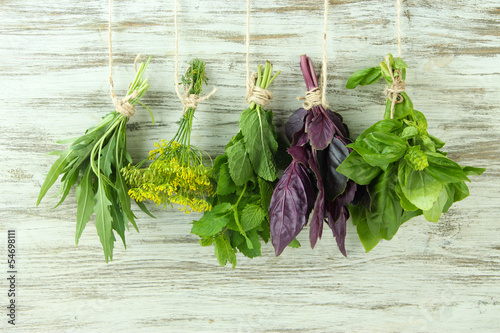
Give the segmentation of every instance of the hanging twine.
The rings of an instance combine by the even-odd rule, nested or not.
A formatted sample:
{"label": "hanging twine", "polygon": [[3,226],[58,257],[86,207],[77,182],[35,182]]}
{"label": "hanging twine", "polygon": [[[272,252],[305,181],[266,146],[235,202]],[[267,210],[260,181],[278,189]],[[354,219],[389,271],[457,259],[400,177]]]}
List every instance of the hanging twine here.
{"label": "hanging twine", "polygon": [[302,105],[305,110],[309,110],[313,107],[321,105],[326,109],[329,107],[326,99],[327,79],[327,43],[326,45],[327,37],[328,8],[328,0],[324,0],[324,23],[323,46],[322,69],[321,77],[322,81],[320,85],[321,89],[317,87],[310,90],[306,92],[305,97],[297,97],[297,100],[306,100]]}
{"label": "hanging twine", "polygon": [[255,85],[258,76],[257,72],[250,75],[250,0],[247,0],[247,14],[246,37],[246,74],[247,88],[246,101],[249,105],[253,102],[260,105],[264,107],[268,105],[270,101],[274,97],[271,91],[262,88]]}
{"label": "hanging twine", "polygon": [[389,57],[386,57],[386,64],[389,70],[390,76],[393,81],[390,87],[385,89],[384,93],[391,102],[391,119],[393,119],[394,115],[395,104],[402,103],[404,99],[400,92],[405,92],[406,86],[405,81],[402,80],[402,74],[401,69],[396,69],[395,72],[397,75],[395,76],[390,63]]}
{"label": "hanging twine", "polygon": [[[110,92],[111,98],[115,107],[115,110],[124,116],[129,118],[135,114],[135,106],[128,101],[134,98],[139,94],[136,90],[119,101],[114,92],[114,85],[112,77],[113,58],[112,57],[112,30],[111,26],[112,12],[112,0],[109,0],[109,6],[108,29],[108,34],[109,56],[109,78]],[[137,73],[136,63],[140,56],[140,53],[136,58],[134,62],[134,66]]]}
{"label": "hanging twine", "polygon": [[[405,92],[406,88],[405,81],[402,80],[402,73],[401,69],[396,69],[395,72],[397,75],[395,76],[390,63],[389,57],[386,57],[386,64],[388,68],[392,81],[393,81],[390,87],[385,89],[384,93],[391,102],[391,112],[390,117],[392,120],[394,116],[395,104],[403,103],[404,99],[400,92]],[[398,41],[398,56],[401,57],[401,48],[402,44],[401,39],[401,0],[396,0],[397,14]]]}
{"label": "hanging twine", "polygon": [[199,103],[208,99],[218,91],[215,87],[208,95],[201,97],[195,94],[190,94],[189,92],[193,86],[183,85],[184,93],[181,93],[179,86],[180,86],[179,81],[178,59],[179,55],[178,46],[178,0],[175,0],[175,13],[174,17],[175,37],[175,85],[176,93],[178,97],[181,101],[183,105],[183,114],[185,114],[188,108],[197,109]]}

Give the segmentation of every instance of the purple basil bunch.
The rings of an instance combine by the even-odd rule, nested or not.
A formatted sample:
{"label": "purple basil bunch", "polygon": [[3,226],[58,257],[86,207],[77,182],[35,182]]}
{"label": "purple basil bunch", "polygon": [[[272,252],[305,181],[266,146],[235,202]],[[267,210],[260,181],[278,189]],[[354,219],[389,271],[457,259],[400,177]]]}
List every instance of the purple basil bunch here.
{"label": "purple basil bunch", "polygon": [[[350,214],[346,206],[353,201],[358,185],[353,181],[335,170],[349,154],[351,150],[345,146],[351,142],[348,138],[348,128],[343,123],[340,115],[324,107],[319,103],[309,103],[308,108],[300,108],[291,115],[285,126],[285,131],[288,138],[292,143],[288,151],[293,159],[290,165],[286,168],[273,193],[269,209],[270,225],[273,245],[277,256],[293,241],[307,223],[311,212],[313,212],[310,224],[310,241],[312,249],[322,234],[324,221],[331,228],[340,251],[346,256],[345,246],[346,224]],[[319,88],[317,77],[311,59],[302,54],[300,64],[308,94],[317,92]]]}

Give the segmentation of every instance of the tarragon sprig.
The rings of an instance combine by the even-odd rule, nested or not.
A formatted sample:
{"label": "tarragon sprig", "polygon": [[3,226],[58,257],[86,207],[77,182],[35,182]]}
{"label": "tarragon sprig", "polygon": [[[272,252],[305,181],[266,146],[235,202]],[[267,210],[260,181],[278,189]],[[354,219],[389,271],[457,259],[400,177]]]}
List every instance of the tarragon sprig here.
{"label": "tarragon sprig", "polygon": [[[61,151],[54,151],[48,154],[59,156],[50,169],[42,186],[37,201],[37,207],[48,191],[62,174],[59,194],[63,196],[54,208],[60,205],[67,197],[72,187],[76,184],[77,216],[75,243],[77,244],[82,233],[91,216],[95,213],[97,233],[103,246],[105,261],[112,260],[115,238],[113,230],[119,235],[126,248],[125,235],[125,229],[128,229],[129,220],[137,231],[136,218],[131,209],[130,199],[125,181],[120,172],[121,168],[132,161],[127,149],[126,125],[129,118],[114,110],[104,116],[98,124],[88,129],[82,137],[56,142],[60,144],[71,144],[67,150]],[[127,95],[132,97],[127,101],[132,105],[141,104],[151,112],[140,100],[149,88],[147,81],[143,76],[150,59],[146,63],[142,63],[136,74],[134,81],[130,84]],[[143,203],[138,203],[139,207],[145,212],[150,215]]]}

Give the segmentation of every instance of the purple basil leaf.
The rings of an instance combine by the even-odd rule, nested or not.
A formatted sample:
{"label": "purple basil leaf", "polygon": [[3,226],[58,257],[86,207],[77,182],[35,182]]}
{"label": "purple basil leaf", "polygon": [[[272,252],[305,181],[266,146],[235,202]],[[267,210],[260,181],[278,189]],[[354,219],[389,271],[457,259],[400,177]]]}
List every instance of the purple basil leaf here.
{"label": "purple basil leaf", "polygon": [[311,153],[309,150],[302,146],[291,146],[288,150],[288,152],[292,157],[294,161],[302,163],[303,165],[307,167],[308,165],[308,161],[311,157]]}
{"label": "purple basil leaf", "polygon": [[320,164],[320,168],[324,168],[323,174],[325,186],[325,196],[327,200],[332,201],[338,196],[342,194],[346,188],[348,178],[336,170],[339,165],[346,159],[349,154],[349,150],[345,146],[338,138],[334,138],[328,147],[322,154],[326,154],[326,161],[325,165]]}
{"label": "purple basil leaf", "polygon": [[346,206],[352,202],[354,201],[357,190],[359,185],[354,182],[353,180],[349,180],[343,193],[336,198],[336,199],[339,203],[340,204]]}
{"label": "purple basil leaf", "polygon": [[304,166],[300,163],[292,162],[286,170],[277,185],[272,195],[269,212],[270,223],[270,227],[272,238],[272,243],[275,249],[276,256],[279,256],[282,252],[296,237],[307,223],[310,211],[309,208],[310,205],[308,196],[314,189],[309,177]]}
{"label": "purple basil leaf", "polygon": [[339,249],[344,256],[347,256],[345,248],[346,226],[346,222],[349,217],[349,212],[345,206],[339,204],[337,200],[334,202],[326,202],[326,215],[328,222],[329,227],[331,228]]}
{"label": "purple basil leaf", "polygon": [[299,131],[304,127],[305,119],[307,112],[304,108],[300,108],[293,113],[285,124],[285,133],[289,141],[292,142],[294,134]]}
{"label": "purple basil leaf", "polygon": [[300,131],[294,133],[292,142],[292,146],[302,146],[306,144],[309,140],[307,133],[305,133],[305,129],[303,126],[303,128],[299,130]]}
{"label": "purple basil leaf", "polygon": [[339,114],[328,109],[324,110],[324,111],[331,120],[333,123],[336,130],[336,133],[339,134],[344,137],[348,137],[348,131],[347,126],[343,123],[343,119],[342,118]]}
{"label": "purple basil leaf", "polygon": [[317,150],[321,150],[325,149],[329,145],[332,140],[335,133],[334,130],[334,125],[331,119],[321,112],[319,112],[311,121],[311,122],[307,124],[306,131],[309,137],[309,141],[312,147]]}
{"label": "purple basil leaf", "polygon": [[319,167],[317,163],[317,158],[314,157],[315,153],[313,150],[313,156],[309,160],[309,167],[313,172],[316,177],[316,181],[318,192],[315,204],[314,209],[313,215],[310,224],[310,240],[311,246],[313,249],[317,241],[317,240],[321,238],[322,234],[323,227],[325,206],[324,193],[324,187],[320,172]]}

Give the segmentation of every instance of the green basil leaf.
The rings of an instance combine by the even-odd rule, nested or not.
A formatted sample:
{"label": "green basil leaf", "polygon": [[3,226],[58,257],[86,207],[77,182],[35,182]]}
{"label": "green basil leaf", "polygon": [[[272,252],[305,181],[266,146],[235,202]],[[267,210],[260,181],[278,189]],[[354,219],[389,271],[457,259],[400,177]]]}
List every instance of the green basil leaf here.
{"label": "green basil leaf", "polygon": [[348,80],[346,86],[347,89],[354,89],[359,85],[364,86],[372,84],[378,81],[381,76],[381,72],[380,67],[375,67],[371,68],[368,68],[356,71]]}
{"label": "green basil leaf", "polygon": [[360,154],[369,165],[376,166],[383,167],[398,160],[403,157],[407,149],[406,142],[396,135],[387,133],[377,132],[372,132],[358,142],[357,140],[354,144],[348,145]]}
{"label": "green basil leaf", "polygon": [[400,185],[404,194],[409,201],[422,210],[427,210],[431,209],[435,201],[436,201],[443,186],[442,182],[437,180],[427,172],[428,168],[417,171],[412,169],[411,168],[406,179],[406,186],[400,183]]}
{"label": "green basil leaf", "polygon": [[434,142],[436,149],[438,149],[442,148],[445,144],[445,142],[441,140],[434,136],[430,135],[428,135],[430,139]]}
{"label": "green basil leaf", "polygon": [[423,214],[423,211],[419,209],[420,210],[412,211],[404,211],[402,215],[402,216],[401,220],[403,224],[404,223],[413,218],[419,216]]}
{"label": "green basil leaf", "polygon": [[406,140],[414,137],[418,135],[419,133],[417,128],[413,126],[407,126],[400,135],[401,138]]}
{"label": "green basil leaf", "polygon": [[370,183],[374,178],[382,172],[382,168],[372,166],[366,162],[360,154],[353,150],[348,156],[339,166],[336,170],[340,173],[353,180],[358,184],[362,185],[366,185]]}
{"label": "green basil leaf", "polygon": [[427,173],[433,177],[438,181],[442,183],[452,183],[462,181],[469,181],[466,175],[460,166],[455,162],[443,155],[438,153],[426,152],[427,158],[429,165],[426,169]]}
{"label": "green basil leaf", "polygon": [[356,142],[358,141],[362,141],[367,135],[373,132],[393,133],[396,132],[402,128],[402,124],[399,120],[391,119],[385,119],[387,120],[382,120],[377,122],[373,125],[366,129],[356,140]]}
{"label": "green basil leaf", "polygon": [[469,190],[467,186],[463,180],[462,182],[460,182],[448,184],[450,187],[454,189],[454,197],[453,201],[455,202],[460,201],[464,199],[469,196]]}
{"label": "green basil leaf", "polygon": [[448,193],[445,187],[443,186],[436,201],[434,203],[430,210],[424,210],[423,213],[426,219],[431,222],[438,222],[443,211],[447,203],[449,196],[448,198]]}
{"label": "green basil leaf", "polygon": [[[393,119],[400,119],[404,118],[413,112],[413,104],[408,96],[405,92],[401,92],[400,94],[403,98],[403,102],[395,104],[394,109]],[[386,107],[384,117],[385,120],[391,119],[391,110],[392,104],[391,100],[387,99],[386,100]]]}
{"label": "green basil leaf", "polygon": [[479,175],[483,174],[486,169],[484,168],[480,168],[468,166],[464,166],[462,170],[467,175],[475,175],[479,176]]}
{"label": "green basil leaf", "polygon": [[394,68],[399,69],[404,69],[409,68],[407,64],[399,57],[398,56],[395,60],[394,64]]}
{"label": "green basil leaf", "polygon": [[398,196],[400,199],[400,204],[405,211],[415,211],[419,209],[409,201],[404,194],[399,184],[399,182],[395,188],[395,191]]}

